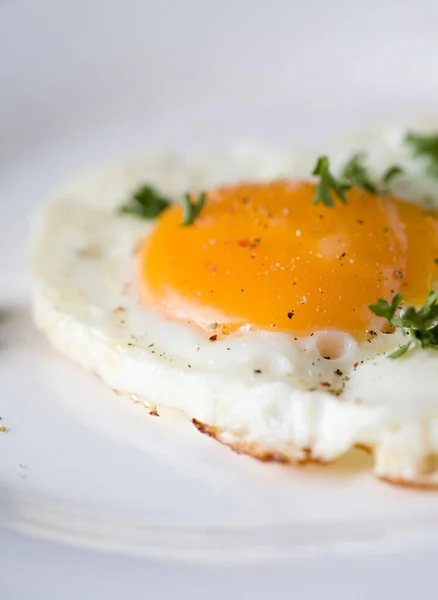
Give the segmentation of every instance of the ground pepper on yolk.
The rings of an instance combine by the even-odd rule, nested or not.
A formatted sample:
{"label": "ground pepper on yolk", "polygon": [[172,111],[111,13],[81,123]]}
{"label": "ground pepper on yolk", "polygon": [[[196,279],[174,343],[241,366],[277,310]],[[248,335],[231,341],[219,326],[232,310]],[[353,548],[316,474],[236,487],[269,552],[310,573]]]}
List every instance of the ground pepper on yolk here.
{"label": "ground pepper on yolk", "polygon": [[181,228],[182,208],[175,204],[161,215],[152,234],[142,244],[140,255],[141,281],[145,301],[170,316],[192,322],[207,329],[231,330],[247,325],[266,330],[285,331],[297,336],[306,335],[321,329],[336,329],[349,332],[359,340],[380,321],[367,308],[380,297],[388,299],[401,290],[408,304],[422,304],[438,274],[435,259],[438,254],[438,215],[391,196],[378,196],[356,188],[347,191],[347,203],[329,207],[313,204],[315,186],[311,182],[280,180],[267,183],[240,184],[208,191],[206,203],[194,224]]}

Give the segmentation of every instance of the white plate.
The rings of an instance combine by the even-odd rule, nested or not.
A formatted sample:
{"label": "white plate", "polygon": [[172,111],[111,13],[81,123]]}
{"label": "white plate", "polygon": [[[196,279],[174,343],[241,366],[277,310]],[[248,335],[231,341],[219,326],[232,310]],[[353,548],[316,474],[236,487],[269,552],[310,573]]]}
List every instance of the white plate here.
{"label": "white plate", "polygon": [[288,469],[240,457],[202,436],[180,416],[155,418],[102,387],[97,380],[55,353],[31,325],[27,295],[26,248],[31,212],[59,183],[91,165],[156,147],[172,147],[187,152],[232,144],[233,140],[257,138],[298,148],[323,147],[328,138],[395,117],[399,119],[432,110],[438,95],[436,72],[438,7],[435,2],[368,2],[364,5],[334,1],[256,3],[246,0],[219,3],[212,0],[177,2],[14,0],[0,2],[0,357],[0,415],[9,432],[0,435],[0,506],[3,525],[35,535],[119,552],[212,561],[250,561],[368,550],[385,552],[415,544],[433,544],[438,530],[438,503],[433,495],[394,489],[375,482],[364,467],[354,471],[345,463],[330,471]]}

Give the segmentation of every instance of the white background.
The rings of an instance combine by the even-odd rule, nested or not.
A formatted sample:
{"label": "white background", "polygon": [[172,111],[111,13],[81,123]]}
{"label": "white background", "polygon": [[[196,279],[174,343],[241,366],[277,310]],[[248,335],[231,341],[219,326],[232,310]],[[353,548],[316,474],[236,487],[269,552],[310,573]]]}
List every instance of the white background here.
{"label": "white background", "polygon": [[437,596],[435,587],[436,557],[428,552],[408,553],[383,559],[367,558],[318,561],[299,561],[287,566],[263,565],[256,567],[199,567],[96,554],[86,551],[21,539],[17,536],[6,533],[0,568],[2,599],[46,600],[149,599],[153,600],[187,598],[195,600],[231,598],[272,599],[297,597],[303,600],[330,599],[384,600],[393,598],[410,600],[416,598],[433,599]]}
{"label": "white background", "polygon": [[[16,221],[17,203],[23,203],[23,214],[63,178],[90,164],[158,145],[189,150],[228,144],[234,139],[259,138],[305,148],[322,143],[336,133],[422,113],[433,114],[438,96],[438,5],[435,0],[306,1],[268,0],[0,0],[0,184],[14,174],[17,183],[0,193],[0,223],[7,223],[0,244],[0,274],[10,282],[11,295],[26,287],[24,271],[25,253],[22,242],[11,255],[11,239],[24,240],[28,218]],[[428,589],[433,583],[437,554],[430,551],[408,552],[395,556],[297,561],[287,565],[204,568],[106,555],[35,541],[3,530],[0,534],[0,597],[6,600],[20,598],[36,600],[200,597],[261,597],[338,598],[435,597]],[[45,155],[53,156],[50,170],[38,170]],[[25,182],[33,166],[34,189],[31,194]]]}

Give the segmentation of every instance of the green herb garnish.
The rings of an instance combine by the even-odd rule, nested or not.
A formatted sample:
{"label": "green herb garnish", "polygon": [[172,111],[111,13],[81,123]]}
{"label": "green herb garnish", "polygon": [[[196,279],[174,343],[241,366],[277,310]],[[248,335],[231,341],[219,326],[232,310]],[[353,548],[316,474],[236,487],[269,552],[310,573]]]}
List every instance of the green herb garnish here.
{"label": "green herb garnish", "polygon": [[383,187],[382,191],[386,193],[389,189],[391,183],[393,179],[399,175],[403,174],[403,168],[397,165],[393,165],[386,170],[382,176],[382,181]]}
{"label": "green herb garnish", "polygon": [[341,172],[341,178],[347,182],[352,186],[358,187],[367,191],[373,194],[378,194],[377,186],[374,184],[367,169],[364,164],[365,154],[363,153],[357,153],[352,156],[344,166]]}
{"label": "green herb garnish", "polygon": [[365,153],[355,153],[344,166],[341,172],[341,179],[352,186],[357,187],[376,195],[388,192],[390,184],[394,178],[402,173],[403,169],[397,165],[390,166],[384,173],[381,178],[380,183],[376,184],[372,179],[370,174],[365,164]]}
{"label": "green herb garnish", "polygon": [[157,191],[156,189],[149,185],[143,185],[136,190],[126,204],[122,205],[119,209],[119,213],[133,215],[145,219],[151,219],[155,218],[171,204],[171,200]]}
{"label": "green herb garnish", "polygon": [[438,178],[438,133],[428,134],[420,134],[412,132],[408,132],[404,139],[405,143],[411,148],[414,157],[420,157],[425,159],[427,163],[427,173],[433,177]]}
{"label": "green herb garnish", "polygon": [[327,156],[321,156],[318,159],[314,169],[311,175],[319,176],[319,181],[315,189],[314,204],[317,204],[321,202],[328,207],[332,207],[335,205],[333,194],[346,205],[347,201],[345,194],[346,191],[351,188],[351,185],[341,180],[337,180],[332,174],[329,169],[329,160]]}
{"label": "green herb garnish", "polygon": [[392,325],[392,320],[395,316],[397,310],[403,298],[403,294],[397,292],[393,297],[391,303],[389,303],[385,300],[383,298],[379,298],[376,304],[369,305],[369,309],[377,316],[385,318]]}
{"label": "green herb garnish", "polygon": [[201,192],[193,203],[191,200],[191,195],[187,193],[184,196],[182,200],[183,208],[183,219],[181,225],[184,226],[188,226],[193,224],[203,207],[205,203],[207,196],[206,192]]}
{"label": "green herb garnish", "polygon": [[389,324],[394,327],[401,328],[405,330],[409,330],[411,336],[410,341],[388,356],[391,358],[397,358],[403,355],[409,350],[411,346],[419,346],[424,349],[430,348],[438,350],[438,326],[436,323],[438,316],[437,293],[431,291],[428,296],[423,306],[417,310],[414,306],[410,306],[399,316],[397,316],[397,310],[404,296],[400,293],[395,294],[390,304],[385,299],[379,298],[376,304],[369,305],[369,308],[375,315],[386,318]]}
{"label": "green herb garnish", "polygon": [[353,187],[357,187],[373,194],[382,194],[388,192],[390,184],[394,178],[403,172],[402,168],[396,165],[391,166],[384,172],[379,183],[374,182],[365,164],[365,153],[356,153],[347,161],[343,167],[339,178],[337,179],[332,175],[329,169],[329,161],[327,156],[319,157],[312,174],[320,176],[320,179],[315,190],[314,204],[321,202],[325,205],[330,207],[334,206],[334,202],[333,193],[344,203],[347,203],[345,192]]}

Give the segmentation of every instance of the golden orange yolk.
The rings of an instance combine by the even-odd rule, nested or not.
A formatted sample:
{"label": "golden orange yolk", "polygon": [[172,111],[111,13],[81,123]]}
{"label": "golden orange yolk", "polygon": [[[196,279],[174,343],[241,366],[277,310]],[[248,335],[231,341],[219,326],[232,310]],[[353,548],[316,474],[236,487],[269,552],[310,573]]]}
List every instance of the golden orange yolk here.
{"label": "golden orange yolk", "polygon": [[358,339],[364,338],[366,332],[380,323],[367,307],[381,297],[390,300],[395,292],[402,292],[406,303],[417,305],[423,303],[437,276],[438,236],[438,215],[390,196],[377,196],[355,188],[347,192],[347,205],[337,201],[334,207],[314,203],[315,185],[309,182],[280,180],[268,183],[241,184],[208,191],[206,203],[193,225],[182,227],[182,208],[176,204],[161,215],[152,234],[145,241],[140,251],[142,287],[145,301],[173,317],[195,323],[207,329],[217,327],[225,331],[248,325],[271,331],[286,331],[298,336],[325,329],[336,329],[349,332]]}

